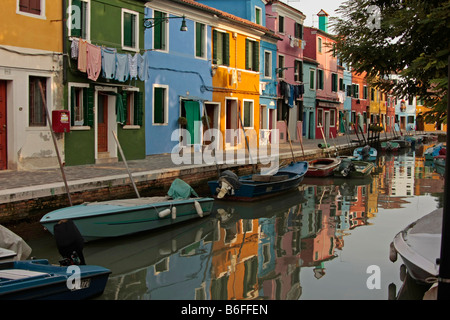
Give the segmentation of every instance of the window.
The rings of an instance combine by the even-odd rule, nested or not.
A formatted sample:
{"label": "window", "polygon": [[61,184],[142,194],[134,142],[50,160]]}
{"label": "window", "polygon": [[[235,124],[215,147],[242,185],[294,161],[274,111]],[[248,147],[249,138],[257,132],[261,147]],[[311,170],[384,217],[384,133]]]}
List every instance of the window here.
{"label": "window", "polygon": [[18,13],[28,15],[28,14],[37,16],[42,17],[46,16],[45,15],[44,13],[45,9],[45,0],[18,0]]}
{"label": "window", "polygon": [[47,126],[46,116],[46,112],[44,102],[42,98],[41,92],[39,83],[41,84],[43,89],[44,97],[47,101],[47,78],[41,77],[36,77],[30,76],[29,79],[29,125],[34,127],[39,126]]}
{"label": "window", "polygon": [[339,78],[339,90],[341,91],[345,91],[345,86],[343,80],[343,78]]}
{"label": "window", "polygon": [[269,78],[273,77],[272,76],[272,52],[269,51],[265,51],[264,54],[264,77]]}
{"label": "window", "polygon": [[135,51],[139,49],[139,24],[138,26],[139,15],[137,12],[129,11],[131,10],[122,9],[122,48]]}
{"label": "window", "polygon": [[367,99],[368,97],[368,88],[369,87],[365,86],[363,88],[363,99]]}
{"label": "window", "polygon": [[295,23],[294,28],[295,28],[294,33],[295,38],[299,39],[303,39],[303,25],[298,23]]}
{"label": "window", "polygon": [[319,125],[323,125],[323,109],[317,109],[317,124]]}
{"label": "window", "polygon": [[123,104],[126,109],[126,125],[131,126],[135,125],[136,126],[141,126],[143,117],[142,114],[143,108],[142,93],[136,91],[128,90],[122,92],[122,98]]}
{"label": "window", "polygon": [[295,60],[294,67],[294,81],[299,82],[303,82],[303,64],[301,60]]}
{"label": "window", "polygon": [[352,85],[348,85],[346,88],[347,97],[351,97],[352,95]]}
{"label": "window", "polygon": [[160,85],[154,85],[153,90],[153,124],[168,124],[168,87]]}
{"label": "window", "polygon": [[279,55],[278,58],[278,77],[280,78],[284,78],[284,57],[283,55]]}
{"label": "window", "polygon": [[353,98],[359,99],[359,84],[352,84]]}
{"label": "window", "polygon": [[195,51],[195,56],[199,58],[206,58],[206,38],[205,40],[206,32],[205,30],[206,28],[205,24],[200,23],[196,22],[195,27],[196,32],[195,37],[195,47],[196,53]]}
{"label": "window", "polygon": [[337,92],[338,86],[338,75],[334,73],[332,73],[331,81],[332,79],[331,87],[333,92]]}
{"label": "window", "polygon": [[310,69],[310,78],[309,82],[310,80],[309,87],[312,90],[316,89],[315,88],[315,71],[314,69]]}
{"label": "window", "polygon": [[262,12],[261,8],[257,7],[255,7],[255,23],[261,25],[262,25]]}
{"label": "window", "polygon": [[153,28],[153,48],[157,50],[167,51],[165,50],[167,50],[166,45],[167,47],[167,31],[166,22],[165,17],[166,19],[167,14],[159,11],[154,10],[154,18],[155,18],[157,22],[155,24]]}
{"label": "window", "polygon": [[253,107],[253,101],[245,100],[244,101],[244,112],[243,121],[244,127],[253,127],[253,116],[254,112]]}
{"label": "window", "polygon": [[375,89],[373,88],[371,88],[371,95],[370,99],[371,101],[375,101]]}
{"label": "window", "polygon": [[229,34],[225,32],[217,31],[219,30],[214,30],[213,33],[213,63],[220,65],[224,65],[228,66],[229,64]]}
{"label": "window", "polygon": [[279,33],[283,33],[285,32],[284,29],[284,17],[282,16],[278,16],[278,29]]}
{"label": "window", "polygon": [[246,63],[246,69],[248,70],[255,71],[259,71],[259,43],[256,41],[250,39],[246,39],[246,55],[245,59]]}
{"label": "window", "polygon": [[321,53],[322,53],[322,38],[318,37],[318,52]]}
{"label": "window", "polygon": [[317,89],[323,90],[324,86],[324,76],[323,78],[324,73],[323,70],[319,69],[317,71],[318,76],[317,77]]}
{"label": "window", "polygon": [[335,109],[330,109],[330,127],[334,127],[335,125],[335,120],[336,114]]}
{"label": "window", "polygon": [[71,122],[71,126],[79,127],[84,126],[93,126],[93,100],[94,102],[93,90],[89,88],[89,84],[75,84],[70,86],[69,96],[70,106]]}
{"label": "window", "polygon": [[[71,15],[73,15],[70,20],[70,36],[81,38],[86,40],[90,40],[90,0],[72,0],[71,3],[73,7],[79,8],[79,12],[75,11],[78,9],[72,9]],[[79,17],[77,14],[79,13]]]}

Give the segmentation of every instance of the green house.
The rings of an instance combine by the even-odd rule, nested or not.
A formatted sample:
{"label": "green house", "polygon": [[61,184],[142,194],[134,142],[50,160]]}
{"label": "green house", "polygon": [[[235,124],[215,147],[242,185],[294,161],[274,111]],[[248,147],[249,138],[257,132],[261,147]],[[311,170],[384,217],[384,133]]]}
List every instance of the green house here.
{"label": "green house", "polygon": [[127,160],[141,159],[145,158],[145,133],[144,116],[145,72],[144,28],[143,23],[145,1],[95,0],[65,0],[67,19],[64,35],[64,76],[65,90],[64,97],[66,109],[70,111],[70,131],[64,133],[64,153],[66,166],[114,162],[122,160],[118,151],[117,138]]}

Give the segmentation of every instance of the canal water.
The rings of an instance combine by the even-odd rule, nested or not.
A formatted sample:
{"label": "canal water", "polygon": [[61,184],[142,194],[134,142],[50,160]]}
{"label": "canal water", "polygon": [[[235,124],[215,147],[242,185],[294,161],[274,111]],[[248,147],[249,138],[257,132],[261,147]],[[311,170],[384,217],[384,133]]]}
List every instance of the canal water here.
{"label": "canal water", "polygon": [[[276,198],[252,204],[217,201],[210,217],[173,228],[120,238],[87,243],[84,252],[87,263],[103,266],[113,271],[103,294],[97,300],[224,300],[257,299],[280,300],[362,300],[386,300],[395,298],[403,284],[400,275],[402,262],[400,258],[394,263],[389,260],[389,246],[395,235],[409,224],[443,205],[444,182],[442,173],[424,160],[423,153],[429,144],[393,153],[379,153],[376,170],[370,179],[352,180],[329,178],[305,178],[300,189]],[[52,235],[45,232],[26,241],[32,248],[34,257],[47,259],[56,264],[59,257]]]}

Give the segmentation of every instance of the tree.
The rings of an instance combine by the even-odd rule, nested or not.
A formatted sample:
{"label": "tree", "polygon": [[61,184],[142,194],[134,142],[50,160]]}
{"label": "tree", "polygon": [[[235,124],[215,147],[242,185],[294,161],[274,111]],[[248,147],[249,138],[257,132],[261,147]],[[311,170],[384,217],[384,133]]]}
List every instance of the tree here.
{"label": "tree", "polygon": [[[336,35],[336,48],[342,60],[348,62],[357,73],[366,72],[371,83],[379,89],[393,94],[400,97],[419,97],[432,110],[424,115],[425,121],[430,122],[447,122],[447,113],[448,57],[450,53],[450,0],[348,0],[343,3],[336,11],[341,16],[330,21]],[[398,75],[397,80],[392,79],[391,75]]]}

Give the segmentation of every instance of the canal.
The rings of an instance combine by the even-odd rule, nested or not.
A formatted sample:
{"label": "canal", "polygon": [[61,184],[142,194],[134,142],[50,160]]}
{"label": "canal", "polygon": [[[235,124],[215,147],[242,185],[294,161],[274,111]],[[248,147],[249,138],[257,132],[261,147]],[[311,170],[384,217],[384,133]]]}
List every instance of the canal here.
{"label": "canal", "polygon": [[[84,252],[87,263],[104,266],[112,271],[104,294],[96,299],[105,300],[185,300],[232,300],[239,299],[300,300],[338,299],[343,300],[387,300],[398,292],[402,284],[400,277],[401,258],[394,263],[389,260],[389,245],[395,235],[410,223],[443,205],[444,182],[442,173],[437,172],[433,165],[424,161],[423,152],[429,145],[423,145],[394,153],[381,153],[378,158],[376,171],[371,178],[357,181],[332,178],[315,179],[305,178],[300,190],[272,199],[252,204],[242,203],[215,202],[215,208],[210,217],[174,228],[109,240],[94,241],[86,244]],[[30,239],[22,235],[33,249],[32,256],[49,259],[54,264],[60,259],[52,235],[42,231]]]}

